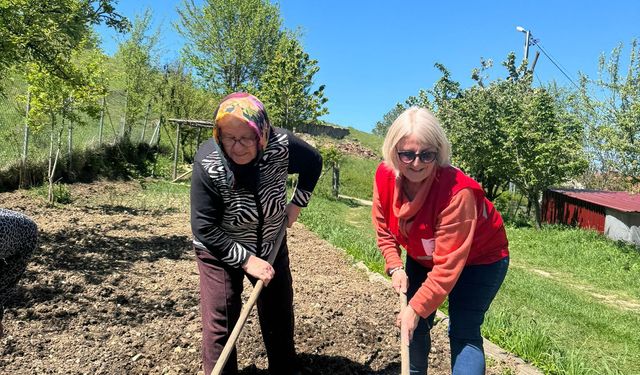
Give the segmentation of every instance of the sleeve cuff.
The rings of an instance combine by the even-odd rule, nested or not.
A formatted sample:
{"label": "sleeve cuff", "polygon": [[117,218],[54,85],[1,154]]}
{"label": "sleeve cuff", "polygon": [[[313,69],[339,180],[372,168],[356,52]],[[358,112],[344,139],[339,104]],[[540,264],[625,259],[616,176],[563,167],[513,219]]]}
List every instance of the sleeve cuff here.
{"label": "sleeve cuff", "polygon": [[248,258],[251,254],[245,247],[237,243],[234,243],[228,254],[221,259],[225,263],[235,268],[239,268],[246,262]]}
{"label": "sleeve cuff", "polygon": [[426,319],[434,311],[430,311],[426,310],[424,306],[416,302],[412,299],[409,302],[409,304],[417,314]]}
{"label": "sleeve cuff", "polygon": [[292,203],[300,207],[307,207],[309,201],[311,197],[312,193],[300,189],[296,189],[293,196],[291,200]]}

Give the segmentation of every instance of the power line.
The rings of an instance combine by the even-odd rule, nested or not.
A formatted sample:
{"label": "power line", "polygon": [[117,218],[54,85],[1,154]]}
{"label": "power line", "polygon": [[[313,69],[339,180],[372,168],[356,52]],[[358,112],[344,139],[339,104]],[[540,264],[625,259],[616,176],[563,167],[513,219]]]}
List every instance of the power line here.
{"label": "power line", "polygon": [[578,89],[580,89],[580,88],[565,71],[550,55],[546,51],[539,42],[540,41],[537,41],[533,44],[536,45],[543,53],[570,82]]}

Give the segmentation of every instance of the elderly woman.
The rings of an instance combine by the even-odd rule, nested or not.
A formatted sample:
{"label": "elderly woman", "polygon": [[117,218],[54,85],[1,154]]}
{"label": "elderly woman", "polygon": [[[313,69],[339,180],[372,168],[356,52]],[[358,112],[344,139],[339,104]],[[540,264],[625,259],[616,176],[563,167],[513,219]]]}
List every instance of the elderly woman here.
{"label": "elderly woman", "polygon": [[[410,347],[410,374],[426,374],[430,347],[430,333],[436,310],[448,296],[449,328],[452,374],[485,374],[485,361],[480,328],[486,312],[505,278],[508,266],[508,243],[501,216],[486,198],[480,185],[459,170],[449,165],[450,149],[448,140],[437,119],[426,109],[411,107],[401,114],[390,127],[383,144],[383,161],[376,171],[374,188],[373,221],[376,228],[378,245],[386,262],[386,272],[391,276],[393,288],[399,293],[407,293],[408,305],[402,309],[398,317],[402,343]],[[400,248],[407,252],[406,262],[403,266]]]}
{"label": "elderly woman", "polygon": [[[203,340],[202,349],[205,374],[209,374],[219,357],[240,314],[243,279],[246,274],[252,283],[262,280],[266,285],[257,302],[260,325],[269,363],[269,373],[281,375],[294,374],[297,370],[294,340],[293,290],[286,239],[277,249],[275,243],[286,215],[289,228],[296,220],[302,207],[306,207],[322,170],[322,158],[316,150],[290,132],[270,125],[264,106],[256,97],[245,93],[235,93],[224,98],[216,111],[214,136],[199,148],[193,166],[191,193],[191,222],[194,244],[200,275],[201,312],[203,324]],[[286,186],[287,174],[299,174],[297,187],[290,202],[286,203]],[[237,373],[237,359],[235,349],[224,369],[224,374]],[[266,260],[272,252],[278,252],[272,265]]]}
{"label": "elderly woman", "polygon": [[17,212],[0,208],[0,337],[3,337],[3,327],[2,322],[4,307],[12,291],[23,274],[27,266],[29,260],[37,244],[37,226],[29,217]]}

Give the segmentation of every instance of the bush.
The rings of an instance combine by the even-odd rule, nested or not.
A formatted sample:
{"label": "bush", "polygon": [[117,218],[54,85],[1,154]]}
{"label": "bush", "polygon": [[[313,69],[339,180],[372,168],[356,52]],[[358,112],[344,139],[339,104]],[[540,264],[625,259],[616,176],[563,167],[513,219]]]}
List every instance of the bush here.
{"label": "bush", "polygon": [[[60,158],[57,165],[54,180],[60,180],[66,183],[79,182],[90,182],[101,177],[112,179],[128,179],[151,175],[156,157],[161,150],[151,147],[145,143],[133,144],[126,140],[120,142],[74,152],[72,156],[72,162],[70,166],[67,158]],[[35,186],[47,182],[48,160],[41,160],[37,162],[29,161],[23,181],[24,187]],[[8,191],[19,188],[21,170],[19,161],[0,171],[0,191]]]}
{"label": "bush", "polygon": [[494,206],[500,213],[505,223],[518,227],[527,227],[532,226],[532,224],[535,219],[528,211],[528,201],[526,197],[517,192],[503,191],[493,202]]}

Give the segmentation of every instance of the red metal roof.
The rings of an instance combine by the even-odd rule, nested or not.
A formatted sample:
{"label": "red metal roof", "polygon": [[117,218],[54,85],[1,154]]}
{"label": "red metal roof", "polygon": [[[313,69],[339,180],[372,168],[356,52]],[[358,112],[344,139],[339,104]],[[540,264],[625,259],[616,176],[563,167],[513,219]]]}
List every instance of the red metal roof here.
{"label": "red metal roof", "polygon": [[606,207],[615,209],[624,212],[640,212],[640,194],[632,194],[625,192],[602,191],[594,190],[562,189],[549,189],[552,191],[581,200]]}

